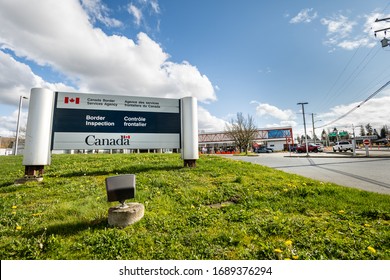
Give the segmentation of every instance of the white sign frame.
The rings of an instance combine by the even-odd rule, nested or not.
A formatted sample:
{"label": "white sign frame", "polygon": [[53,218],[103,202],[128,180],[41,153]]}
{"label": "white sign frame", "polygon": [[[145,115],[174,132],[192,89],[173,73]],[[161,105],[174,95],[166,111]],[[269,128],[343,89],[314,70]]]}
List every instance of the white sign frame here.
{"label": "white sign frame", "polygon": [[[56,92],[43,88],[32,88],[31,92],[27,125],[25,149],[23,163],[32,173],[36,167],[42,170],[42,166],[51,164],[51,149],[75,149],[75,143],[70,143],[73,139],[80,137],[74,142],[83,143],[79,145],[78,149],[100,149],[104,147],[110,149],[117,149],[126,148],[130,149],[175,148],[180,148],[183,161],[193,163],[199,158],[198,147],[198,128],[197,101],[195,97],[185,97],[181,99],[170,99],[146,97],[135,97],[64,92]],[[143,119],[142,114],[177,114],[180,119],[179,133],[167,133],[161,132],[161,124],[158,133],[149,132],[145,133],[128,133],[128,131],[121,131],[113,133],[83,131],[69,132],[53,131],[55,109],[80,110],[87,110],[96,112],[94,121],[98,122],[111,121],[102,119],[108,111],[118,113],[125,111],[125,108],[132,108],[127,112],[139,112],[140,118],[134,117],[130,122],[138,123],[142,126],[147,127],[147,121]],[[130,143],[130,145],[89,145],[93,139],[104,139],[109,143]],[[101,126],[109,127],[108,123]],[[64,142],[59,146],[58,141]],[[138,106],[129,106],[133,104]]]}

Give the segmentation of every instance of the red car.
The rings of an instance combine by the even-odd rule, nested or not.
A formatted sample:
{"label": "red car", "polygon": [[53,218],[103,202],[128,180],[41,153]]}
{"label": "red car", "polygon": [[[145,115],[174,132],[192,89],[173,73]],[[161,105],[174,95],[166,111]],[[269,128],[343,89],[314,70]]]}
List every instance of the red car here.
{"label": "red car", "polygon": [[[319,152],[319,147],[313,144],[308,144],[308,150],[309,152],[313,152],[315,153]],[[297,153],[301,153],[306,152],[306,145],[299,145],[296,149],[296,151]]]}

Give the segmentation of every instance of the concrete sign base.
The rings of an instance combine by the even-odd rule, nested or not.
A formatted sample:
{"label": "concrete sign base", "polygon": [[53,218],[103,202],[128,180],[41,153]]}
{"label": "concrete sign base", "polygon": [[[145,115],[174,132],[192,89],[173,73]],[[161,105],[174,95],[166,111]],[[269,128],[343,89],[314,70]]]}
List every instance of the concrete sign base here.
{"label": "concrete sign base", "polygon": [[127,203],[124,207],[122,206],[118,206],[109,208],[108,215],[108,224],[111,226],[123,228],[136,222],[140,220],[144,215],[144,205],[140,203]]}

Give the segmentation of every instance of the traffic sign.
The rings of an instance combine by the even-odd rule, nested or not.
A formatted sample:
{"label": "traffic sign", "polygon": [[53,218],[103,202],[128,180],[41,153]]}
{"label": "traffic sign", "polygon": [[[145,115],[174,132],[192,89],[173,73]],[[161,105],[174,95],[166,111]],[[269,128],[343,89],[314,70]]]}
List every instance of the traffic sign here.
{"label": "traffic sign", "polygon": [[368,145],[370,145],[370,140],[368,139],[364,139],[363,142],[363,144],[367,146]]}

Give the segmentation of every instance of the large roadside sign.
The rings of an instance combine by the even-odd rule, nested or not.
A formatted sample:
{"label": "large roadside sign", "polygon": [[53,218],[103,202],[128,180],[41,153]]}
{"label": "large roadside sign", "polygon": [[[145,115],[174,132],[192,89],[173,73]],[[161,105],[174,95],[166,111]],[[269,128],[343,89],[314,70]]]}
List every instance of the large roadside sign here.
{"label": "large roadside sign", "polygon": [[160,98],[119,96],[61,92],[55,92],[52,133],[52,150],[73,149],[137,149],[160,148],[180,148],[181,119],[180,114],[180,100]]}
{"label": "large roadside sign", "polygon": [[33,88],[30,95],[29,110],[26,133],[26,140],[23,161],[25,168],[25,179],[42,178],[44,166],[51,164],[51,150],[71,150],[84,149],[88,150],[113,149],[180,149],[184,166],[195,167],[196,161],[199,157],[198,148],[198,126],[197,101],[195,97],[189,96],[177,99],[146,97],[122,96],[61,92],[56,92],[43,88]]}

